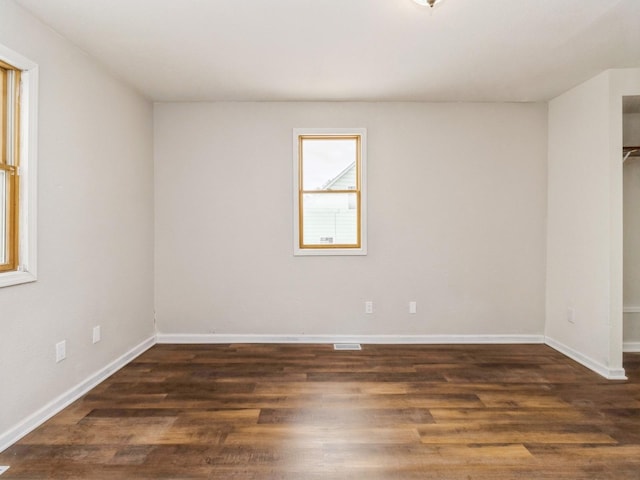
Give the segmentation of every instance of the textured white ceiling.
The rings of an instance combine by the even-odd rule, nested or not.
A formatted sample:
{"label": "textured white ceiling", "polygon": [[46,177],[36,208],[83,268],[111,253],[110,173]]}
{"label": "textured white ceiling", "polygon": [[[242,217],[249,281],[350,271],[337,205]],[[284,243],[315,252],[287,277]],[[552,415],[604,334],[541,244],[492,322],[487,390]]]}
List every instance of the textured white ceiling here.
{"label": "textured white ceiling", "polygon": [[204,100],[313,101],[538,101],[550,99],[607,68],[640,67],[640,0],[446,0],[432,11],[407,0],[15,0],[41,20],[107,66],[113,72],[154,101],[200,101]]}

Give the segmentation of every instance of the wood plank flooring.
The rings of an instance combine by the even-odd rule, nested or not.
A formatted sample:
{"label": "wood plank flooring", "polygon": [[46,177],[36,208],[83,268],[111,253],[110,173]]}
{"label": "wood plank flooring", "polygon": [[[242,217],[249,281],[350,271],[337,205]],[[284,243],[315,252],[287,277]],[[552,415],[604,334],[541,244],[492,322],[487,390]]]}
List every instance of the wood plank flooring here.
{"label": "wood plank flooring", "polygon": [[0,465],[11,465],[1,479],[72,479],[93,480],[166,479],[293,480],[342,479],[346,480],[429,479],[447,480],[566,479],[640,479],[640,354],[625,354],[628,381],[607,381],[544,345],[474,345],[398,346],[364,345],[362,351],[335,352],[330,345],[157,345],[0,455]]}

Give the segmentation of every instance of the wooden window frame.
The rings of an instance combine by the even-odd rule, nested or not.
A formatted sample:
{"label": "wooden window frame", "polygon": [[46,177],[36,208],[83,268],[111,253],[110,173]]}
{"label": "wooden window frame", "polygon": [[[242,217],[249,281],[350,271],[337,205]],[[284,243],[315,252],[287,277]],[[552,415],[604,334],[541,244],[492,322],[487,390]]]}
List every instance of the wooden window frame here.
{"label": "wooden window frame", "polygon": [[36,281],[36,265],[37,245],[36,241],[37,177],[37,116],[38,66],[27,58],[0,44],[0,74],[12,80],[2,83],[1,92],[0,114],[2,118],[0,129],[0,168],[6,175],[6,227],[1,231],[4,235],[3,242],[6,246],[6,256],[5,261],[0,260],[0,287]]}
{"label": "wooden window frame", "polygon": [[[294,208],[294,255],[298,256],[347,255],[367,255],[367,206],[366,171],[367,145],[366,129],[362,128],[340,129],[307,129],[297,128],[293,132]],[[356,140],[356,190],[305,190],[303,183],[303,142],[308,139],[314,140],[323,139],[331,140],[342,139],[351,139]],[[303,200],[304,194],[315,194],[332,195],[356,194],[356,202],[357,240],[355,244],[305,244],[303,237],[304,222],[303,207]]]}
{"label": "wooden window frame", "polygon": [[[4,172],[6,178],[3,190],[6,194],[3,203],[7,206],[4,215],[6,225],[0,226],[0,232],[5,233],[1,243],[6,247],[0,256],[0,272],[14,271],[18,269],[19,237],[19,184],[20,150],[19,146],[20,132],[20,70],[0,60],[0,75],[2,79],[0,93],[1,100],[0,105],[1,126],[0,139],[0,170]],[[5,262],[1,261],[4,256]]]}

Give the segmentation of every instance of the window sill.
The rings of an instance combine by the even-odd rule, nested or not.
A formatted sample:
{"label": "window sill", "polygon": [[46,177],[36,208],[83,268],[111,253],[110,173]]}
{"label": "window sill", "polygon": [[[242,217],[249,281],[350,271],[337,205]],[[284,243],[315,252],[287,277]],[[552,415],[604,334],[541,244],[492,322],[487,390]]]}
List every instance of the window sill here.
{"label": "window sill", "polygon": [[0,288],[5,287],[27,283],[36,281],[36,277],[33,273],[26,271],[11,271],[13,272],[0,273]]}
{"label": "window sill", "polygon": [[366,256],[367,252],[366,248],[361,248],[355,249],[349,248],[339,248],[317,249],[306,249],[294,248],[294,256]]}

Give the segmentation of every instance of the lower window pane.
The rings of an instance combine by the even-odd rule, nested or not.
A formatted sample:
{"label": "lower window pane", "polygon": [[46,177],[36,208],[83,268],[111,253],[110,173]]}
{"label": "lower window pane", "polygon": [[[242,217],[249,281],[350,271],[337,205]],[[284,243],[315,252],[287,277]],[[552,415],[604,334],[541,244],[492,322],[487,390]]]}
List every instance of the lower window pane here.
{"label": "lower window pane", "polygon": [[303,194],[303,220],[303,245],[308,247],[339,245],[358,247],[358,226],[357,193],[324,193],[322,194]]}
{"label": "lower window pane", "polygon": [[3,264],[7,263],[7,217],[8,201],[7,197],[8,193],[7,183],[8,179],[8,175],[4,170],[0,170],[0,264]]}

